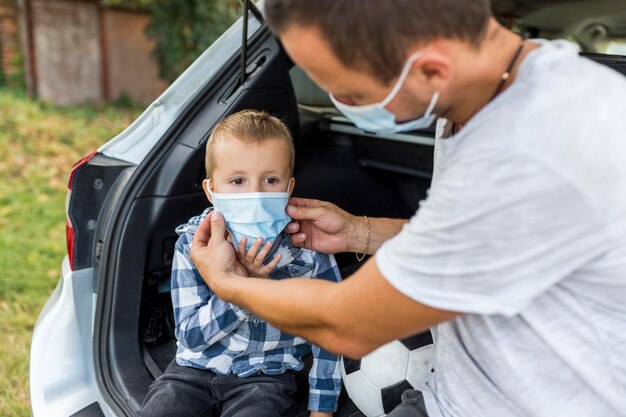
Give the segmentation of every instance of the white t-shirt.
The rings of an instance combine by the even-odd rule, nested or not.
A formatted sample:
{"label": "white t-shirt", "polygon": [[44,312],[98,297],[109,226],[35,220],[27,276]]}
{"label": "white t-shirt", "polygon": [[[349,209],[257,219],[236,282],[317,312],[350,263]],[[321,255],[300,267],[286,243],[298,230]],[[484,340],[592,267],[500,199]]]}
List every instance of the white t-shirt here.
{"label": "white t-shirt", "polygon": [[422,304],[465,314],[438,326],[436,374],[424,393],[429,416],[482,417],[532,416],[603,417],[626,415],[626,77],[577,55],[577,47],[565,41],[543,42],[541,47],[529,53],[520,66],[514,83],[481,111],[454,136],[442,141],[432,186],[426,200],[400,234],[383,245],[376,255],[376,262],[384,277],[398,290]]}

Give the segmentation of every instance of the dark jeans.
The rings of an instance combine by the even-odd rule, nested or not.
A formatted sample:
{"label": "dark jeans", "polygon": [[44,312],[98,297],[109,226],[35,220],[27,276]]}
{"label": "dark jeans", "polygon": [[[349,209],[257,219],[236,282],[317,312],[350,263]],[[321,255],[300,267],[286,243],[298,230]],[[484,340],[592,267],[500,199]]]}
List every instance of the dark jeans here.
{"label": "dark jeans", "polygon": [[156,379],[150,387],[141,409],[136,413],[134,417],[211,417],[215,416],[230,417],[268,417],[289,416],[293,414],[295,406],[292,396],[296,393],[295,376],[291,373],[273,376],[259,374],[240,379],[237,375],[218,375],[208,371],[178,365],[174,360],[169,365],[163,375]]}

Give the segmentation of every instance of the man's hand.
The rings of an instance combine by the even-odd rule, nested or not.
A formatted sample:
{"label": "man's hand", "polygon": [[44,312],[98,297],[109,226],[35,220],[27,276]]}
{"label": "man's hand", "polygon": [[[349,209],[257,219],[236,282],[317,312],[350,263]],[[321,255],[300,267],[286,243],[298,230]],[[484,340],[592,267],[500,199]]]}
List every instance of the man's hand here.
{"label": "man's hand", "polygon": [[367,218],[354,216],[331,203],[317,200],[297,198],[291,198],[286,210],[294,221],[285,228],[285,232],[292,235],[291,241],[294,245],[303,247],[319,252],[333,254],[343,252],[349,252],[375,254],[383,243],[397,234],[408,220],[383,218]]}
{"label": "man's hand", "polygon": [[218,212],[210,212],[200,224],[195,233],[190,250],[190,258],[209,287],[219,295],[227,283],[228,276],[233,274],[243,276],[247,276],[246,270],[237,260],[234,248],[225,238],[226,234],[223,216]]}
{"label": "man's hand", "polygon": [[263,239],[258,237],[248,251],[246,251],[247,240],[245,237],[241,239],[237,253],[238,260],[243,266],[247,270],[248,276],[267,278],[276,267],[280,261],[282,256],[279,254],[275,255],[271,261],[266,265],[262,264],[272,247],[272,243],[268,241],[263,245]]}
{"label": "man's hand", "polygon": [[317,200],[298,198],[291,198],[287,207],[287,213],[295,220],[286,227],[285,232],[292,235],[291,240],[294,245],[304,247],[319,252],[332,254],[337,253],[351,251],[351,242],[357,234],[358,221],[355,217],[331,203]]}

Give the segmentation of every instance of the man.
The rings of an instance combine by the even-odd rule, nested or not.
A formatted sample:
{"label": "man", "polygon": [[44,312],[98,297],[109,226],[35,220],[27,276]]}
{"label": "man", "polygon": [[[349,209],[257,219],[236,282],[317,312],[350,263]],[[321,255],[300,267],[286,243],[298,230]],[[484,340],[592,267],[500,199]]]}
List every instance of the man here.
{"label": "man", "polygon": [[266,19],[296,64],[332,96],[338,108],[365,130],[398,131],[427,126],[435,115],[448,119],[447,139],[438,139],[438,155],[431,192],[411,221],[357,218],[328,203],[293,198],[287,212],[300,223],[288,226],[294,243],[328,253],[349,251],[374,255],[358,272],[340,284],[298,279],[279,282],[241,277],[233,248],[224,240],[223,218],[217,212],[201,225],[193,243],[192,258],[207,283],[223,299],[250,310],[277,327],[346,356],[359,357],[386,342],[438,325],[437,373],[424,395],[428,416],[626,416],[626,163],[626,79],[579,56],[569,42],[523,41],[492,19],[488,0],[316,0],[266,0]]}

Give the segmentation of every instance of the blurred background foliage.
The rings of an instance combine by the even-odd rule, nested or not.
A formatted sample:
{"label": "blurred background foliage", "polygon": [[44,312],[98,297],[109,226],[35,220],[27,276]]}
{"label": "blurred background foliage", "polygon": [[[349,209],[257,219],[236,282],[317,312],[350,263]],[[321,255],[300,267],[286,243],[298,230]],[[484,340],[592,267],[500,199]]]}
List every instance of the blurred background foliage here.
{"label": "blurred background foliage", "polygon": [[152,52],[152,56],[158,64],[160,77],[167,82],[172,82],[207,48],[241,15],[243,9],[242,2],[238,0],[103,0],[103,5],[122,7],[122,8],[147,11],[151,14],[150,22],[146,29],[147,36],[156,41],[156,45]]}

